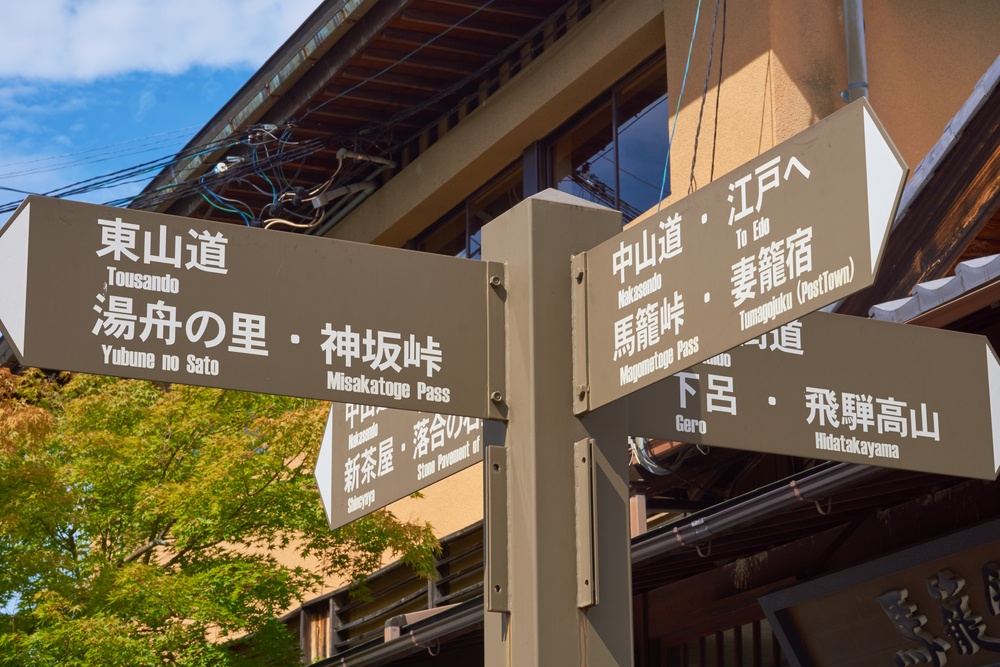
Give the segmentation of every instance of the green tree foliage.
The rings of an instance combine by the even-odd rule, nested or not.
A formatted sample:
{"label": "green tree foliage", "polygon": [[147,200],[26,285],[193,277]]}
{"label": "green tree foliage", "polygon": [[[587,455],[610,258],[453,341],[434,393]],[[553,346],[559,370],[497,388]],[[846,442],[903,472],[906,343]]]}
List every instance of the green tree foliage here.
{"label": "green tree foliage", "polygon": [[[387,511],[378,511],[335,532],[328,529],[312,473],[325,419],[325,408],[315,401],[79,375],[53,379],[33,370],[16,377],[0,367],[0,605],[11,613],[0,613],[0,667],[287,665],[298,662],[293,640],[274,618],[332,574],[358,579],[378,567],[386,550],[401,558],[421,574],[429,574],[437,544],[428,526],[401,523]],[[271,553],[285,548],[321,563],[311,569],[281,565]],[[228,645],[234,638],[253,634],[252,649],[234,652]]]}

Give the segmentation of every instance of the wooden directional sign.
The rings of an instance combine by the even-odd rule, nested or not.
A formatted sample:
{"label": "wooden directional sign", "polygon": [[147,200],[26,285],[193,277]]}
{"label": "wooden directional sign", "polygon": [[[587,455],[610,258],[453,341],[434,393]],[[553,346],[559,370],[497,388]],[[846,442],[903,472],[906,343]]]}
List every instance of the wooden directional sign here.
{"label": "wooden directional sign", "polygon": [[22,365],[323,399],[481,417],[498,416],[491,394],[504,395],[502,302],[491,282],[502,284],[502,266],[481,262],[61,200],[28,197],[0,233],[0,324]]}
{"label": "wooden directional sign", "polygon": [[819,312],[790,323],[628,397],[629,431],[632,435],[810,458],[825,459],[982,479],[994,479],[1000,466],[1000,365],[986,338],[982,336]]}
{"label": "wooden directional sign", "polygon": [[575,342],[576,413],[602,406],[871,284],[908,169],[863,98],[670,207],[574,259],[577,281],[575,333],[585,332],[585,343]]}
{"label": "wooden directional sign", "polygon": [[[484,437],[489,441],[484,444],[503,444],[502,432],[491,439],[484,433],[494,433],[481,419],[349,404],[335,404],[331,407],[316,467],[315,474],[331,529],[335,529],[368,513],[414,493],[483,459]],[[485,422],[492,427],[498,427],[497,422]]]}

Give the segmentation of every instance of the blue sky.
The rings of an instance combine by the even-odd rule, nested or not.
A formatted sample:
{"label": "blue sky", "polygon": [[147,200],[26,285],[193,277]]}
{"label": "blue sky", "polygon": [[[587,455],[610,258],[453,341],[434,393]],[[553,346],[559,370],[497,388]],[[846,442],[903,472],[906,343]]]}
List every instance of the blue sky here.
{"label": "blue sky", "polygon": [[[11,190],[42,193],[175,153],[213,116],[319,4],[317,0],[30,0],[6,5],[0,28],[0,205],[21,200],[23,194]],[[76,198],[101,203],[139,192],[143,182],[96,191]]]}

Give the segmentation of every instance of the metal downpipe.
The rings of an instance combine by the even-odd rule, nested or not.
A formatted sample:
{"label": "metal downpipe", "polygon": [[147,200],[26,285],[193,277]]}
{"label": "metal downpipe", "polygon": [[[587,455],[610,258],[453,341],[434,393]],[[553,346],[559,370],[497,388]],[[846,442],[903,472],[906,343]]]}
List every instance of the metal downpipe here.
{"label": "metal downpipe", "polygon": [[844,17],[847,65],[847,75],[848,85],[847,89],[841,92],[841,97],[845,102],[850,103],[861,97],[869,98],[869,90],[866,54],[863,4],[862,0],[844,0]]}

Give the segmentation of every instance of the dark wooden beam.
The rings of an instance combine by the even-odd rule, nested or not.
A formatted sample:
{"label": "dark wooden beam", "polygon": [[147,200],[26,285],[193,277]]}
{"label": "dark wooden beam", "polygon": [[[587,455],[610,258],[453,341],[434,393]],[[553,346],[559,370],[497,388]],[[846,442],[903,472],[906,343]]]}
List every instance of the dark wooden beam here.
{"label": "dark wooden beam", "polygon": [[[338,126],[338,130],[346,130],[348,126],[359,129],[372,126],[387,120],[391,114],[386,110],[380,110],[376,112],[368,111],[353,106],[339,105],[333,104],[317,112],[316,117],[332,125]],[[425,125],[412,117],[408,117],[402,121],[394,122],[394,126],[412,130],[421,128]]]}
{"label": "dark wooden beam", "polygon": [[[408,95],[395,90],[376,90],[369,86],[349,87],[342,85],[331,85],[323,93],[330,97],[339,97],[338,101],[359,103],[349,105],[371,109],[373,117],[382,118],[401,109],[410,109],[424,104],[427,98],[426,96]],[[442,114],[451,108],[443,106],[434,113]]]}
{"label": "dark wooden beam", "polygon": [[373,47],[365,50],[359,61],[359,65],[366,66],[370,63],[377,63],[380,68],[390,65],[396,65],[392,68],[399,71],[438,72],[446,73],[447,78],[463,78],[476,71],[476,67],[470,63],[452,58],[444,59],[431,56],[426,56],[419,52],[411,55],[412,49],[393,49]]}
{"label": "dark wooden beam", "polygon": [[[492,44],[487,40],[460,39],[449,35],[437,37],[438,31],[426,32],[389,27],[382,31],[383,38],[389,41],[409,46],[414,48],[424,46],[422,51],[428,53],[438,53],[443,55],[456,54],[474,61],[485,62],[496,52],[500,51],[506,44]],[[429,43],[431,39],[435,40]]]}
{"label": "dark wooden beam", "polygon": [[376,76],[380,83],[415,90],[428,91],[436,93],[449,86],[451,82],[435,77],[419,76],[400,74],[394,71],[379,73],[381,71],[353,66],[345,69],[342,75],[342,79],[360,82]]}
{"label": "dark wooden beam", "polygon": [[[496,0],[481,12],[485,14],[518,17],[526,17],[538,21],[546,18],[559,7],[559,2],[551,3],[537,2],[537,0]],[[470,11],[482,6],[482,0],[433,0],[428,4],[440,7],[453,7],[460,8]]]}
{"label": "dark wooden beam", "polygon": [[480,14],[470,18],[459,14],[429,11],[408,8],[401,13],[402,21],[415,23],[419,25],[439,30],[451,28],[465,19],[458,28],[455,28],[455,32],[482,34],[497,37],[515,39],[523,35],[526,27],[521,21],[521,25],[517,25],[512,22],[485,21]]}

